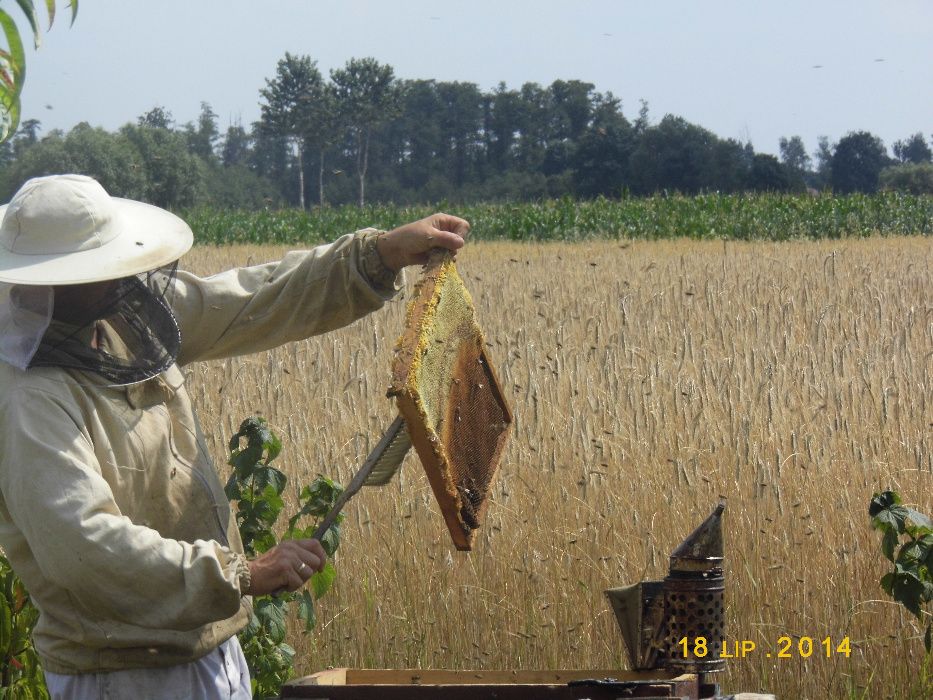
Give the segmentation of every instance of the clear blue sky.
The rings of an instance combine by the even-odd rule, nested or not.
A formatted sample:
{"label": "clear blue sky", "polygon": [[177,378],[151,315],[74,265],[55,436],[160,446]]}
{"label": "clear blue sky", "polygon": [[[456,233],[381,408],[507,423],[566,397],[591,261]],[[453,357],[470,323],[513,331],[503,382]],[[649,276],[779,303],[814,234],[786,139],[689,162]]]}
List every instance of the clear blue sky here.
{"label": "clear blue sky", "polygon": [[[397,77],[468,81],[489,90],[502,81],[513,88],[531,80],[545,85],[556,79],[582,79],[618,96],[629,119],[637,115],[640,98],[649,102],[653,123],[667,113],[677,114],[722,136],[751,141],[757,151],[777,153],[780,136],[800,135],[811,153],[820,134],[836,141],[848,131],[868,129],[888,144],[921,130],[929,142],[933,128],[933,0],[695,0],[498,0],[393,2],[372,0],[81,0],[77,22],[69,29],[65,7],[38,51],[28,51],[23,117],[40,119],[44,133],[53,128],[68,129],[83,120],[112,131],[158,105],[169,110],[179,125],[196,119],[203,100],[218,114],[221,130],[233,122],[248,125],[259,117],[259,92],[286,51],[311,56],[325,75],[352,57],[371,56],[394,67]],[[20,19],[18,7],[7,10]]]}

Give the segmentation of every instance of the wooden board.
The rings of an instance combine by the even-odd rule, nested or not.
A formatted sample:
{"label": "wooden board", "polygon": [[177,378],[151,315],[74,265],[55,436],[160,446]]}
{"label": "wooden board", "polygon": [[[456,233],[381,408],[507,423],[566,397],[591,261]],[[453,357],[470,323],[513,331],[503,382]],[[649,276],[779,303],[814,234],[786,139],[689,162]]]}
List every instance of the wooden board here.
{"label": "wooden board", "polygon": [[483,700],[534,700],[538,698],[558,700],[615,700],[620,697],[649,699],[680,698],[698,699],[698,681],[696,675],[667,673],[663,671],[637,672],[612,670],[506,671],[391,670],[353,669],[340,668],[324,671],[287,683],[282,690],[282,698],[306,698],[340,700]]}

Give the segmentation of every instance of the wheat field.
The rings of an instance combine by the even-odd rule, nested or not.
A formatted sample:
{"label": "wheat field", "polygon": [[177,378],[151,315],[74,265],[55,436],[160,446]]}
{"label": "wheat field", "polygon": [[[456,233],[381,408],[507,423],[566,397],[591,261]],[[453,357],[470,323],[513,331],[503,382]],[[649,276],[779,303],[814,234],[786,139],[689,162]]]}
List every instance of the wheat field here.
{"label": "wheat field", "polygon": [[[725,497],[727,640],[755,640],[761,652],[776,651],[780,636],[813,637],[817,650],[810,658],[779,659],[760,653],[733,660],[717,679],[726,691],[766,690],[787,698],[918,697],[923,650],[918,623],[881,592],[878,581],[887,569],[866,511],[873,491],[894,487],[914,507],[933,514],[933,242],[919,237],[778,243],[612,241],[570,244],[471,243],[460,255],[457,264],[474,299],[492,359],[516,419],[478,544],[471,554],[455,552],[416,455],[410,453],[397,480],[380,489],[365,489],[347,507],[335,589],[319,602],[319,623],[313,634],[291,634],[301,675],[329,667],[491,669],[618,668],[626,663],[621,635],[602,593],[605,588],[666,576],[668,553]],[[404,298],[341,331],[258,355],[190,367],[190,387],[222,473],[228,439],[243,418],[259,411],[284,440],[280,466],[296,486],[321,472],[346,483],[396,413],[386,396],[393,346],[404,324]],[[234,266],[277,259],[285,249],[268,246],[197,247],[184,259],[185,267],[204,274]],[[852,655],[826,654],[819,640],[851,638]]]}

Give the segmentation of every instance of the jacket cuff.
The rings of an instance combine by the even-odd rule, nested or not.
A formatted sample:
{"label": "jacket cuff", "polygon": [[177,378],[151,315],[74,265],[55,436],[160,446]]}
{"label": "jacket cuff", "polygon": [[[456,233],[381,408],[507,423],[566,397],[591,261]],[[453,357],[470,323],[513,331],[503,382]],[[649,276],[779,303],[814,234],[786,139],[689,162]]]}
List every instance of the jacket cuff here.
{"label": "jacket cuff", "polygon": [[375,290],[383,292],[395,292],[397,273],[386,266],[383,261],[376,245],[376,240],[386,232],[373,229],[367,229],[362,232],[362,244],[360,262],[361,271],[369,283]]}
{"label": "jacket cuff", "polygon": [[237,553],[233,553],[231,558],[235,569],[234,574],[235,575],[241,596],[246,596],[251,584],[251,573],[247,559],[245,555]]}

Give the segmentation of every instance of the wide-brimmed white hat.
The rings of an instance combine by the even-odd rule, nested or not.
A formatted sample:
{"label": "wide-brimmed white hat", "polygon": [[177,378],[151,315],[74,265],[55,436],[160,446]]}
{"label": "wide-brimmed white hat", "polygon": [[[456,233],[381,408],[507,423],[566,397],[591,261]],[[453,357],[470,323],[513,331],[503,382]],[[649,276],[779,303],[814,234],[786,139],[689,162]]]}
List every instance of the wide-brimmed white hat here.
{"label": "wide-brimmed white hat", "polygon": [[88,283],[121,278],[148,271],[173,262],[190,249],[193,241],[192,230],[182,219],[161,208],[135,201],[111,196],[92,178],[79,175],[53,175],[28,180],[7,205],[0,206],[0,282],[31,285],[60,285]]}

